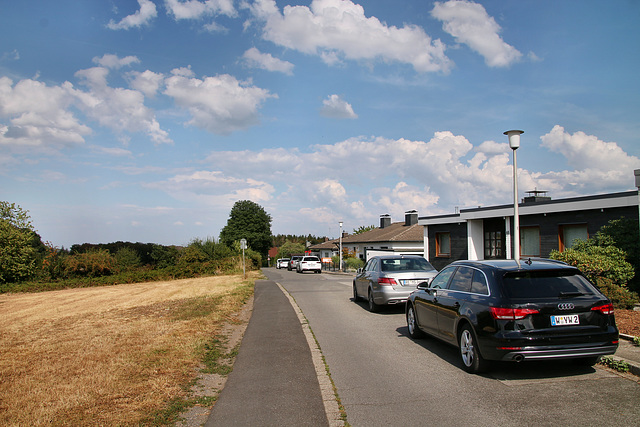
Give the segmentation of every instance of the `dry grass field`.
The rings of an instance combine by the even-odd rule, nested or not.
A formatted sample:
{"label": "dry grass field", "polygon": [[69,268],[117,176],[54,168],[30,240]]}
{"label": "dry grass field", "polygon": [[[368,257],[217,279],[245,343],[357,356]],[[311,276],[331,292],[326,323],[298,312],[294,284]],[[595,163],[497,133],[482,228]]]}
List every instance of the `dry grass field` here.
{"label": "dry grass field", "polygon": [[186,399],[204,356],[218,340],[226,339],[221,334],[222,328],[250,297],[258,272],[252,272],[245,282],[241,276],[221,276],[160,282],[76,289],[29,294],[0,294],[0,426],[64,425],[150,425],[163,423],[163,415],[171,404]]}

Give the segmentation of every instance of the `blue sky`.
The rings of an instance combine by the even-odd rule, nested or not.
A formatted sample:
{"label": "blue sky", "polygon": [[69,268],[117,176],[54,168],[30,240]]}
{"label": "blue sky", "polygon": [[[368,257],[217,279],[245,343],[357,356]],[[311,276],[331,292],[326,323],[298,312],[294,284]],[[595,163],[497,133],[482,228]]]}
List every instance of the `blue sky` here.
{"label": "blue sky", "polygon": [[640,167],[640,78],[640,2],[627,0],[485,1],[366,0],[258,1],[218,0],[0,1],[0,198],[26,208],[43,240],[67,248],[74,243],[123,241],[186,244],[194,238],[218,237],[236,200],[253,200],[273,216],[272,233],[338,236],[340,220],[348,232],[362,225],[378,224],[380,214],[391,214],[393,221],[403,220],[405,211],[417,210],[420,216],[451,213],[457,208],[503,204],[513,201],[511,152],[504,130],[524,129],[518,154],[520,199],[529,190],[546,190],[555,198],[634,190],[633,170]]}

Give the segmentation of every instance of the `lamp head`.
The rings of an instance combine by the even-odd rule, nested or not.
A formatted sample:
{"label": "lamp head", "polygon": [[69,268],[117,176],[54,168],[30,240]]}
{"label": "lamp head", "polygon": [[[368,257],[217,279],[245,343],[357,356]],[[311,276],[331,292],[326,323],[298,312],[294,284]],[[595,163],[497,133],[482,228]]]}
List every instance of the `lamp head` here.
{"label": "lamp head", "polygon": [[520,135],[525,132],[524,131],[518,130],[508,130],[510,131],[505,131],[504,134],[508,136],[509,140],[509,145],[512,150],[516,150],[520,145]]}

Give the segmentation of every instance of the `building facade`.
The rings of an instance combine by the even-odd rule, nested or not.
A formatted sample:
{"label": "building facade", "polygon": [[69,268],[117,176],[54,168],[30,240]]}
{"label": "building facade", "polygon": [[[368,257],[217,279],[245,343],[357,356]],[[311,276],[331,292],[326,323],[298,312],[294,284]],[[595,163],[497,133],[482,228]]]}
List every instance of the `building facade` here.
{"label": "building facade", "polygon": [[[634,191],[554,200],[535,191],[530,197],[525,197],[519,205],[520,239],[520,258],[547,257],[553,249],[561,251],[572,246],[575,239],[586,239],[612,220],[624,217],[638,221],[638,192]],[[454,214],[422,217],[417,221],[423,228],[424,255],[438,270],[458,259],[512,259],[517,256],[513,252],[513,204],[493,207],[466,209]]]}

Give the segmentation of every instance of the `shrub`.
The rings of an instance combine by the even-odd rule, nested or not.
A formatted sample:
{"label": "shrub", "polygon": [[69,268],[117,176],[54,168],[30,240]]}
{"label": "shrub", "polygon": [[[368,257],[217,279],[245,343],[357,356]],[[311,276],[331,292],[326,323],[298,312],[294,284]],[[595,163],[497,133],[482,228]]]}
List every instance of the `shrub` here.
{"label": "shrub", "polygon": [[609,279],[602,277],[598,277],[595,282],[602,293],[610,299],[615,308],[625,309],[629,309],[633,308],[634,304],[638,303],[639,299],[637,294],[621,286],[614,283]]}
{"label": "shrub", "polygon": [[123,247],[118,249],[115,255],[115,257],[118,267],[122,270],[126,271],[140,266],[141,261],[137,251],[132,248],[128,247]]}
{"label": "shrub", "polygon": [[348,258],[344,260],[346,265],[348,269],[351,269],[356,270],[363,267],[364,265],[364,261],[358,258]]}
{"label": "shrub", "polygon": [[66,258],[64,263],[65,269],[65,275],[69,277],[94,277],[109,276],[115,271],[117,264],[115,257],[110,254],[106,249],[100,249],[96,250],[92,250],[82,253],[77,253]]}

